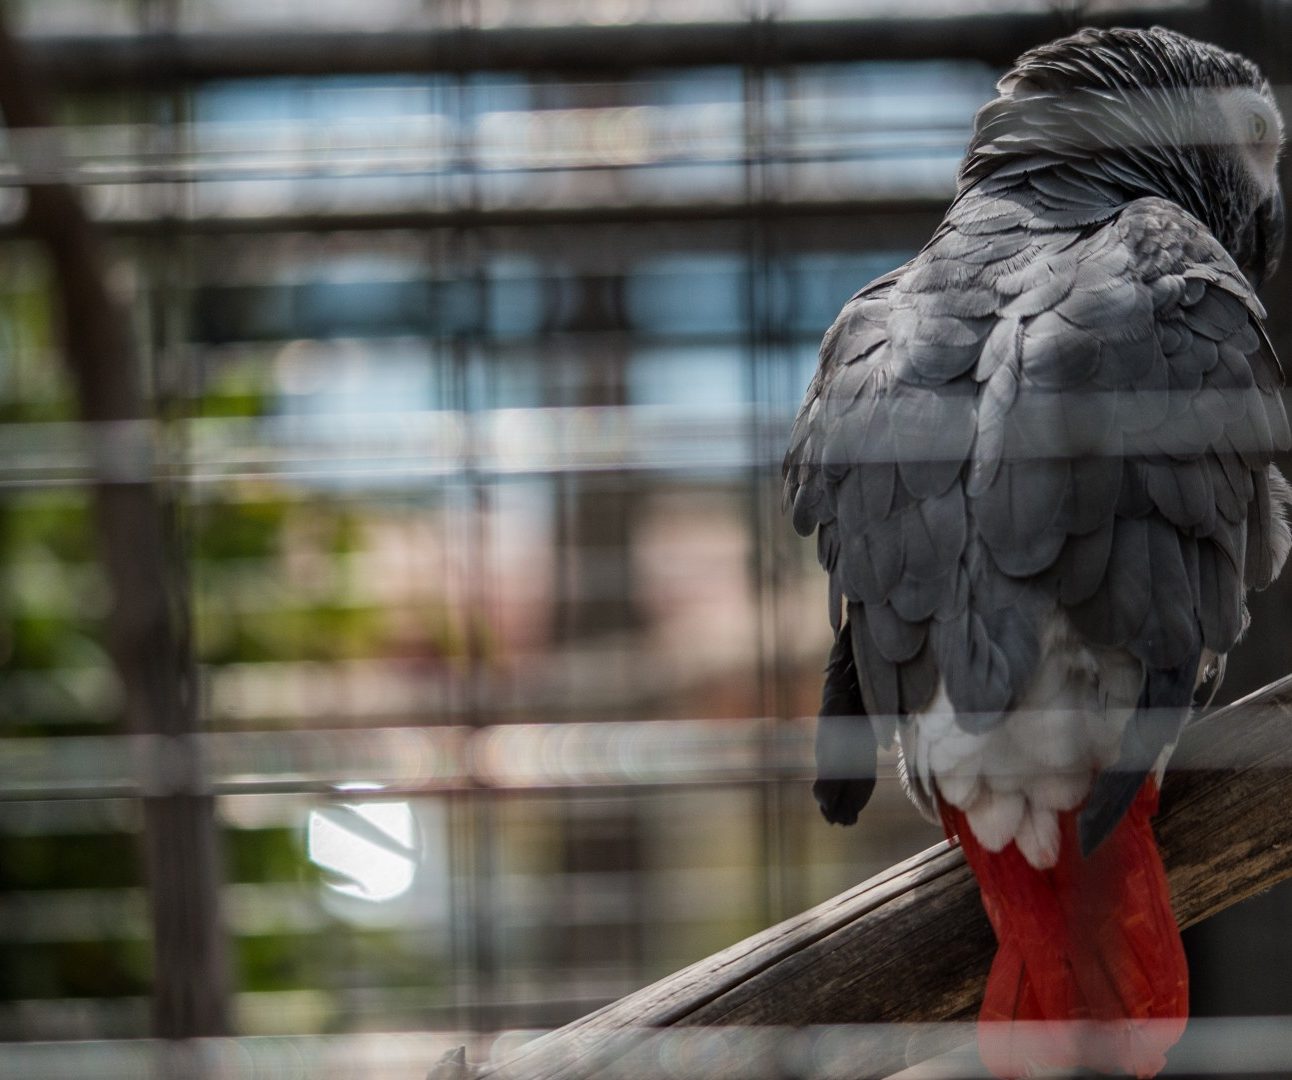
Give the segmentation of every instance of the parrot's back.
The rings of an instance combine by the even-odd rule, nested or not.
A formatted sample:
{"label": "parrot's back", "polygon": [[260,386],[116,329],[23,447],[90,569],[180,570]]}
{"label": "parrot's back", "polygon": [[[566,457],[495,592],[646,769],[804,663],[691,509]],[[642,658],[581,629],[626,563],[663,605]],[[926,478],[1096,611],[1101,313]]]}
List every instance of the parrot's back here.
{"label": "parrot's back", "polygon": [[[876,745],[898,743],[907,792],[965,848],[1000,944],[983,1007],[983,1058],[1003,1078],[1078,1066],[1151,1077],[1180,1033],[1187,1010],[1187,971],[1150,822],[1162,771],[1201,682],[1214,675],[1247,626],[1245,593],[1275,579],[1292,545],[1287,519],[1292,491],[1270,460],[1292,442],[1280,395],[1282,372],[1265,335],[1253,283],[1273,270],[1282,241],[1281,197],[1275,169],[1282,124],[1261,74],[1245,59],[1162,30],[1085,32],[1025,55],[978,117],[956,199],[934,237],[912,261],[859,291],[824,338],[820,365],[796,420],[784,473],[795,528],[816,536],[836,632],[819,729],[817,798],[828,820],[851,823],[871,792]],[[1040,1021],[1029,1044],[1016,1020]]]}

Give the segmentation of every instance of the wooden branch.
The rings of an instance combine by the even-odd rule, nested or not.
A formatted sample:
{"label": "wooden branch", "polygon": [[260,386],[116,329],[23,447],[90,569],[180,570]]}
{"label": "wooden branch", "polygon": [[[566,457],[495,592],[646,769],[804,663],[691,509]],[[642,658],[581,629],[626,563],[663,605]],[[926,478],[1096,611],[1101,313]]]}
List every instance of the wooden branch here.
{"label": "wooden branch", "polygon": [[[184,737],[197,730],[192,664],[169,575],[168,518],[147,470],[121,469],[123,455],[133,463],[151,460],[151,432],[127,313],[108,287],[110,264],[100,236],[72,185],[42,179],[55,174],[60,151],[48,90],[42,86],[7,27],[0,2],[0,109],[9,128],[38,132],[41,156],[25,185],[27,228],[40,240],[52,264],[60,304],[62,351],[98,470],[92,493],[98,545],[112,593],[107,642],[125,693],[126,726],[133,732]],[[144,799],[144,850],[152,921],[154,1032],[170,1039],[224,1034],[228,1027],[228,968],[218,911],[219,878],[214,803],[210,795],[152,793]],[[200,789],[199,778],[189,777],[190,789]]]}
{"label": "wooden branch", "polygon": [[[967,1020],[975,1014],[995,942],[961,851],[942,843],[814,908],[756,935],[527,1045],[515,1058],[480,1074],[510,1080],[573,1080],[604,1073],[622,1047],[622,1034],[642,1028],[723,1025],[791,1026]],[[1190,726],[1165,781],[1156,829],[1168,871],[1176,914],[1182,927],[1192,925],[1292,875],[1292,680],[1292,675]],[[934,1040],[926,1048],[879,1037],[856,1056],[859,1077],[883,1077],[949,1047]]]}

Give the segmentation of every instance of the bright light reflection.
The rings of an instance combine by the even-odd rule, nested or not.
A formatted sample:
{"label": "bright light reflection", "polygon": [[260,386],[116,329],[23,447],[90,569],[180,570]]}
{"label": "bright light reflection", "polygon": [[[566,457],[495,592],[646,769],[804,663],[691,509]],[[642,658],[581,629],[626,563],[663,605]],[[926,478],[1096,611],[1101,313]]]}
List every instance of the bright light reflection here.
{"label": "bright light reflection", "polygon": [[[327,883],[328,888],[337,894],[376,903],[389,901],[407,892],[413,884],[418,859],[413,815],[409,802],[374,801],[336,804],[311,810],[308,821],[308,854],[311,861],[337,878]],[[342,790],[373,790],[375,785],[345,784]]]}

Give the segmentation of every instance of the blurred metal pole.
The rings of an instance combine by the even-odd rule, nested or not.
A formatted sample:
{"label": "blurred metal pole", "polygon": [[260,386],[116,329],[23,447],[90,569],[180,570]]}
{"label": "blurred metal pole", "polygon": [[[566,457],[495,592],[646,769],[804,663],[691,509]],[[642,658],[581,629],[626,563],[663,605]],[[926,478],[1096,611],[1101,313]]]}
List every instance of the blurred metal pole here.
{"label": "blurred metal pole", "polygon": [[[48,251],[61,301],[63,352],[83,420],[92,422],[96,471],[93,498],[100,549],[113,598],[108,621],[109,646],[124,689],[126,722],[131,732],[184,737],[194,733],[197,721],[191,658],[182,644],[176,600],[169,587],[166,515],[148,471],[153,448],[137,421],[147,416],[140,371],[126,314],[109,289],[110,260],[72,185],[33,182],[26,187],[28,227]],[[219,918],[217,839],[212,796],[155,792],[144,797],[144,839],[153,932],[154,1025],[157,1036],[176,1038],[222,1034],[228,1030],[228,979],[225,943]],[[0,108],[9,127],[45,129],[39,160],[22,162],[28,168],[45,168],[58,153],[48,94],[38,85],[0,10]],[[177,777],[178,787],[198,790],[199,777]]]}

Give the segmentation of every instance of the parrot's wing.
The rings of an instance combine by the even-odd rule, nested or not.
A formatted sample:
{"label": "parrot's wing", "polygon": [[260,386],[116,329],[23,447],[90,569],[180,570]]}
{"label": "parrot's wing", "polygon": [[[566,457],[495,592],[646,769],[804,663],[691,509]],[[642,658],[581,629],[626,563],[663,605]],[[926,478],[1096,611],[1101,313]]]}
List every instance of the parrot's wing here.
{"label": "parrot's wing", "polygon": [[[1284,486],[1268,471],[1272,456],[1289,445],[1288,424],[1279,393],[1283,376],[1259,323],[1265,312],[1227,253],[1203,226],[1173,203],[1147,198],[1133,203],[1085,248],[1068,295],[1028,323],[1012,357],[998,367],[1000,378],[1020,385],[1012,407],[996,418],[987,414],[992,378],[985,384],[979,431],[1001,428],[1001,446],[990,453],[978,442],[970,485],[988,549],[1003,566],[1022,558],[1027,545],[1057,546],[1056,569],[1060,600],[1089,641],[1127,648],[1151,670],[1171,670],[1202,645],[1220,655],[1232,648],[1242,630],[1244,590],[1268,586],[1286,549],[1287,529],[1275,505],[1283,502]],[[1019,474],[1040,474],[1047,450],[1065,459],[1066,479],[1050,500],[1063,503],[1051,523],[1016,536],[1009,530],[1021,513],[1013,497]]]}
{"label": "parrot's wing", "polygon": [[825,442],[857,428],[853,414],[856,407],[873,416],[873,391],[866,389],[871,380],[879,378],[877,362],[882,365],[887,344],[888,294],[906,267],[901,267],[871,282],[850,299],[824,337],[820,351],[819,364],[796,417],[783,467],[783,502],[801,536],[817,531],[818,559],[829,575],[829,616],[836,638],[827,668],[816,741],[817,779],[813,790],[823,815],[832,823],[853,824],[873,793],[877,735],[882,731],[886,743],[892,740],[892,725],[868,720],[855,663],[862,650],[853,648],[852,625],[842,623],[842,581],[838,559],[840,539],[835,485],[849,466],[843,461],[843,472],[823,468]]}
{"label": "parrot's wing", "polygon": [[1072,478],[1095,476],[1095,483],[1069,487],[1068,534],[1056,565],[1060,599],[1083,636],[1097,644],[1123,647],[1142,662],[1146,675],[1139,707],[1124,734],[1119,762],[1099,777],[1080,820],[1082,847],[1091,851],[1115,825],[1164,750],[1176,740],[1191,702],[1201,654],[1225,655],[1246,628],[1245,590],[1265,588],[1276,577],[1289,550],[1288,510],[1292,493],[1270,459],[1290,445],[1288,424],[1280,394],[1283,376],[1260,322],[1265,313],[1247,281],[1209,231],[1173,203],[1148,198],[1130,205],[1086,264],[1089,284],[1055,307],[1054,314],[1098,342],[1101,359],[1084,392],[1072,384],[1070,430],[1096,440],[1071,467]]}
{"label": "parrot's wing", "polygon": [[[907,609],[908,620],[891,616],[885,601],[904,577],[913,586],[926,571],[949,581],[960,558],[966,526],[963,492],[957,480],[973,440],[973,402],[966,396],[943,411],[954,413],[959,435],[937,450],[931,441],[950,426],[938,424],[934,416],[947,399],[942,394],[902,383],[896,376],[896,353],[890,342],[893,292],[911,264],[868,284],[846,304],[823,341],[820,364],[796,419],[784,468],[784,495],[795,527],[803,536],[817,531],[818,557],[829,575],[830,620],[838,633],[846,600],[863,701],[885,743],[891,741],[895,716],[925,707],[936,691],[938,678],[926,640],[930,609]],[[908,430],[915,442],[899,444],[904,411],[931,413],[912,416]],[[921,494],[914,498],[902,482],[899,470]]]}

